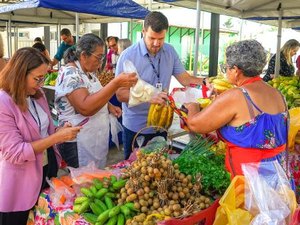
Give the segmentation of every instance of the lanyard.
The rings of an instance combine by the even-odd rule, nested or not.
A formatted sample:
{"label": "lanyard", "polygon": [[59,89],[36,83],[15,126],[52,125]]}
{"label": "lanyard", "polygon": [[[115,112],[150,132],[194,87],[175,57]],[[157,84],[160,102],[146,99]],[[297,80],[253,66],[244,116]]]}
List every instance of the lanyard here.
{"label": "lanyard", "polygon": [[30,110],[29,108],[29,111],[30,113],[33,118],[37,124],[39,128],[39,132],[41,133],[41,123],[39,115],[35,104],[34,99],[33,101],[30,97],[31,102],[33,106],[36,117],[34,116]]}
{"label": "lanyard", "polygon": [[158,83],[160,83],[160,62],[161,58],[159,58],[158,65],[158,70],[156,69],[153,62],[150,57],[148,53],[147,52],[147,57],[153,69],[153,71],[155,74],[158,80]]}

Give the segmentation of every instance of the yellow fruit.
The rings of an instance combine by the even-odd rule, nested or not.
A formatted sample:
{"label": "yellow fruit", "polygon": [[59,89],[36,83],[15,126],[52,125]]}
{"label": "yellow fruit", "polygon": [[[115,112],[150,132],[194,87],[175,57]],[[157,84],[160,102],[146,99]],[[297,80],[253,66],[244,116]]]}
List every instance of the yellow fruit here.
{"label": "yellow fruit", "polygon": [[150,104],[150,107],[148,113],[147,122],[147,126],[151,126],[152,125],[151,122],[151,118],[153,113],[154,107],[155,109],[155,104]]}
{"label": "yellow fruit", "polygon": [[147,122],[147,126],[158,126],[167,129],[171,126],[173,119],[174,110],[173,109],[170,105],[162,106],[164,105],[155,104],[151,104],[148,113]]}
{"label": "yellow fruit", "polygon": [[161,113],[163,106],[159,104],[156,104],[151,117],[151,124],[155,126],[158,125]]}
{"label": "yellow fruit", "polygon": [[168,118],[167,119],[168,115],[168,106],[164,106],[161,111],[161,114],[158,124],[159,127],[165,127],[166,122]]}
{"label": "yellow fruit", "polygon": [[173,108],[169,105],[168,108],[168,113],[167,120],[165,125],[165,129],[169,129],[172,124],[173,120],[174,112]]}
{"label": "yellow fruit", "polygon": [[232,86],[227,80],[223,79],[216,79],[211,82],[215,85],[213,86],[217,85],[222,86],[229,88],[232,88]]}
{"label": "yellow fruit", "polygon": [[55,86],[56,82],[56,80],[51,80],[53,81],[50,81],[49,85],[51,86]]}
{"label": "yellow fruit", "polygon": [[201,108],[205,108],[206,107],[210,104],[211,104],[212,100],[211,102],[211,99],[208,99],[200,98],[196,100],[199,102],[199,103],[201,107]]}
{"label": "yellow fruit", "polygon": [[229,89],[231,89],[225,86],[223,86],[216,84],[215,84],[213,85],[215,89],[221,92],[225,91]]}

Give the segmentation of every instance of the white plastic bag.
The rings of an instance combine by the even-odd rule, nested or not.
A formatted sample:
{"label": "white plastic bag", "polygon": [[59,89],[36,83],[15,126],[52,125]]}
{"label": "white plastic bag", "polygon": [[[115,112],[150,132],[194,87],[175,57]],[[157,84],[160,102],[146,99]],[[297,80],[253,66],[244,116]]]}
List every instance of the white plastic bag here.
{"label": "white plastic bag", "polygon": [[242,167],[249,189],[246,189],[245,202],[245,207],[251,214],[255,216],[251,222],[252,225],[284,225],[289,224],[290,217],[296,208],[295,194],[291,188],[288,178],[277,160],[257,163],[251,163],[243,164]]}
{"label": "white plastic bag", "polygon": [[123,131],[123,127],[122,126],[117,119],[117,117],[111,114],[109,114],[110,128],[112,138],[111,136],[111,138],[113,143],[115,143],[116,147],[120,150],[119,144],[118,133]]}
{"label": "white plastic bag", "polygon": [[172,96],[177,106],[179,107],[185,103],[194,102],[198,102],[196,101],[200,98],[207,98],[211,96],[212,92],[210,89],[204,90],[202,86],[196,86],[198,87],[193,87],[175,88],[173,89],[170,95]]}
{"label": "white plastic bag", "polygon": [[150,100],[155,94],[159,93],[159,90],[150,84],[141,79],[135,67],[131,61],[127,60],[125,60],[123,64],[125,74],[126,73],[133,73],[133,72],[137,74],[138,80],[135,86],[131,87],[130,90],[129,98],[128,107],[132,107],[140,104],[146,102],[150,101]]}

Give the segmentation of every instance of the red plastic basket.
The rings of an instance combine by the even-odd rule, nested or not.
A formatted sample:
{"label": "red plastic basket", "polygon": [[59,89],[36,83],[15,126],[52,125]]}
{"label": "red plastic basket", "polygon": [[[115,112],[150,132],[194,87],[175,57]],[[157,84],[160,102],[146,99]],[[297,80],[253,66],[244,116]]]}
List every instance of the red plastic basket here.
{"label": "red plastic basket", "polygon": [[289,225],[299,225],[300,223],[300,208],[297,208],[294,214],[293,215],[292,220]]}
{"label": "red plastic basket", "polygon": [[219,199],[213,202],[213,203],[210,207],[195,214],[189,217],[182,219],[171,219],[164,221],[158,224],[165,225],[196,225],[194,224],[201,225],[212,225],[214,221],[216,212],[219,205]]}

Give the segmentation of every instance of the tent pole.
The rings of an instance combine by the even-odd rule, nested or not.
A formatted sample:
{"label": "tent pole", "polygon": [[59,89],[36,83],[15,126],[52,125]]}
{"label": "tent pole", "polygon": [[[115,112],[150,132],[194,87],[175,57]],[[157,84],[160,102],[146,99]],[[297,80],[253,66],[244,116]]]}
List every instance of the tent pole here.
{"label": "tent pole", "polygon": [[152,0],[148,0],[148,6],[150,11],[152,11]]}
{"label": "tent pole", "polygon": [[14,51],[18,50],[19,46],[18,48],[18,38],[19,40],[18,35],[18,29],[17,24],[14,28]]}
{"label": "tent pole", "polygon": [[240,42],[242,40],[242,36],[243,28],[244,21],[242,18],[241,21],[240,25],[239,38]]}
{"label": "tent pole", "polygon": [[130,39],[132,43],[133,41],[133,19],[130,19],[129,26],[130,24]]}
{"label": "tent pole", "polygon": [[280,64],[280,48],[281,44],[282,28],[282,15],[283,13],[281,8],[281,4],[280,2],[278,7],[279,15],[278,26],[277,43],[277,47],[275,63],[275,72],[274,76],[277,77],[279,76]]}
{"label": "tent pole", "polygon": [[196,76],[197,76],[197,69],[198,61],[199,45],[199,40],[200,24],[200,16],[201,12],[200,7],[200,1],[202,0],[197,0],[197,15],[196,28],[195,43],[195,47],[194,62],[193,75]]}
{"label": "tent pole", "polygon": [[11,58],[12,54],[12,48],[11,50],[12,46],[12,36],[11,31],[12,33],[11,28],[11,16],[9,16],[9,19],[7,25],[7,29],[8,45],[8,57]]}
{"label": "tent pole", "polygon": [[75,14],[76,22],[76,39],[78,42],[79,38],[79,14],[77,13]]}
{"label": "tent pole", "polygon": [[202,73],[203,65],[203,54],[202,54],[204,39],[203,41],[204,37],[204,13],[199,12],[201,13],[201,34],[200,41],[201,39],[200,54],[200,74]]}
{"label": "tent pole", "polygon": [[[61,26],[60,21],[58,25],[57,23],[57,49],[59,47],[61,40],[60,39],[61,37],[60,36]],[[61,65],[59,61],[58,63],[58,68],[60,68],[60,64]]]}
{"label": "tent pole", "polygon": [[6,22],[6,26],[7,40],[7,52],[8,58],[10,58],[9,47],[9,31],[8,27],[9,29],[8,21]]}

